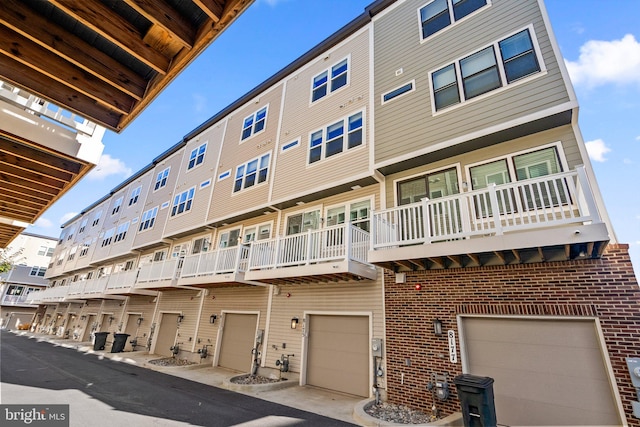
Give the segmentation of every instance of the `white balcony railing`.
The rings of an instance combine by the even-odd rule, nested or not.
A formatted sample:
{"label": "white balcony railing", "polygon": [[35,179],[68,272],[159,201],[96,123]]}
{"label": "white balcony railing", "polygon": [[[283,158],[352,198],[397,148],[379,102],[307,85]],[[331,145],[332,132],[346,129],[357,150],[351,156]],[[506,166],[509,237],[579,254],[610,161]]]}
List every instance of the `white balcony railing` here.
{"label": "white balcony railing", "polygon": [[198,254],[185,257],[180,272],[180,278],[185,278],[239,272],[243,272],[246,270],[249,256],[249,247],[245,245],[219,249],[209,252],[203,252]]}
{"label": "white balcony railing", "polygon": [[67,295],[69,291],[69,285],[63,286],[57,286],[52,288],[48,288],[40,291],[30,293],[27,299],[28,302],[34,304],[44,303],[59,302],[63,301]]}
{"label": "white balcony railing", "polygon": [[144,283],[156,281],[171,280],[177,278],[178,270],[181,264],[182,259],[176,258],[171,259],[159,262],[154,262],[147,264],[141,266],[139,271],[138,278],[136,283]]}
{"label": "white balcony railing", "polygon": [[31,299],[33,298],[29,295],[38,291],[33,291],[28,294],[18,295],[4,295],[2,299],[1,305],[26,305],[31,304]]}
{"label": "white balcony railing", "polygon": [[375,212],[372,216],[371,250],[375,250],[403,245],[422,244],[468,238],[475,236],[500,235],[509,232],[589,222],[601,222],[583,166],[574,171],[550,175],[539,178],[519,181],[502,185],[495,185],[482,189],[431,200],[424,199],[420,202]]}
{"label": "white balcony railing", "polygon": [[305,233],[271,239],[252,242],[251,247],[248,270],[268,269],[347,259],[367,263],[367,251],[369,247],[369,233],[351,224],[346,224],[318,230],[310,230]]}
{"label": "white balcony railing", "polygon": [[126,289],[132,287],[135,283],[138,274],[138,270],[132,269],[128,270],[125,270],[111,274],[107,283],[106,290]]}
{"label": "white balcony railing", "polygon": [[95,277],[87,282],[84,288],[82,295],[83,298],[87,298],[93,296],[104,294],[106,287],[110,277],[109,275],[104,275],[100,277]]}

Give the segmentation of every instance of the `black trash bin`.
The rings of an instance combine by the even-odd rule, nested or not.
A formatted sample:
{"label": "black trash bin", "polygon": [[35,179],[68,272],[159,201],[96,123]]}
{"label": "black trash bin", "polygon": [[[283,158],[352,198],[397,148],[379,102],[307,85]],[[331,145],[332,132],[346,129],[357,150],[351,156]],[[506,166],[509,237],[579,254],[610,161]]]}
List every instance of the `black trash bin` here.
{"label": "black trash bin", "polygon": [[484,377],[467,374],[463,374],[454,378],[454,383],[456,387],[463,415],[464,427],[483,427],[496,426],[497,424],[495,409],[493,387],[494,379],[489,377]]}
{"label": "black trash bin", "polygon": [[105,348],[107,336],[109,335],[109,332],[95,332],[94,335],[94,343],[93,350],[96,351],[104,350]]}
{"label": "black trash bin", "polygon": [[121,352],[123,351],[126,344],[127,340],[130,335],[129,334],[119,333],[114,333],[114,341],[112,345],[111,353],[116,353]]}

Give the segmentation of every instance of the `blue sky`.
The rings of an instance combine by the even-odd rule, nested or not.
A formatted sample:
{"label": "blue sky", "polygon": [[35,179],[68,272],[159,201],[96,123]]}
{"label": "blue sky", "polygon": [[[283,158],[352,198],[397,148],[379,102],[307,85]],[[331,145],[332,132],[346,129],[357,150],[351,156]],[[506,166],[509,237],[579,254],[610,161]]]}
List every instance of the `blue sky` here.
{"label": "blue sky", "polygon": [[[258,0],[197,59],[120,135],[107,131],[103,140],[105,148],[101,162],[92,172],[55,204],[27,232],[58,237],[61,224],[110,191],[130,175],[150,163],[153,158],[182,139],[187,133],[362,13],[372,0]],[[636,272],[640,276],[640,199],[638,187],[640,182],[640,23],[640,0],[546,0],[546,6],[562,53],[568,66],[580,105],[579,122],[605,202],[619,242],[629,244]]]}

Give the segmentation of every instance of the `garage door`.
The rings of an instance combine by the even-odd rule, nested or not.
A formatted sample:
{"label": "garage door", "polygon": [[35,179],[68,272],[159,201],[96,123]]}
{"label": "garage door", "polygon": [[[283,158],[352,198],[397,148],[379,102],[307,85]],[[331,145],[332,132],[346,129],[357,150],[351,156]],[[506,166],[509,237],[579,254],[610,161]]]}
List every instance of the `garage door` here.
{"label": "garage door", "polygon": [[170,313],[163,313],[161,319],[154,350],[155,354],[166,356],[173,356],[171,348],[175,343],[176,335],[178,327],[177,322],[178,314]]}
{"label": "garage door", "polygon": [[307,384],[364,397],[369,397],[369,365],[369,318],[365,316],[345,316],[311,315],[309,319],[309,330],[307,352]]}
{"label": "garage door", "polygon": [[243,372],[250,372],[252,360],[252,350],[255,344],[255,336],[257,328],[257,322],[258,318],[257,314],[246,314],[226,313],[224,316],[224,323],[220,353],[218,364],[219,366]]}
{"label": "garage door", "polygon": [[497,421],[500,425],[621,425],[606,367],[602,354],[595,321],[487,318],[464,318],[462,322],[466,359],[470,374],[495,378],[494,389]]}

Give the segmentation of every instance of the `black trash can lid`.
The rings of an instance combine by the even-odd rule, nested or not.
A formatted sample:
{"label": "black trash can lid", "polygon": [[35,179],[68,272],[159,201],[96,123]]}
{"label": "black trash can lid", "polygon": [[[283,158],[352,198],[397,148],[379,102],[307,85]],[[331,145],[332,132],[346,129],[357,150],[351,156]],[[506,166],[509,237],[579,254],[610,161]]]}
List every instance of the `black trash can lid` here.
{"label": "black trash can lid", "polygon": [[126,336],[126,337],[130,336],[129,334],[121,333],[114,333],[114,336]]}
{"label": "black trash can lid", "polygon": [[454,378],[454,384],[457,386],[470,386],[480,388],[488,388],[494,383],[494,379],[490,377],[486,377],[469,374],[462,374]]}

